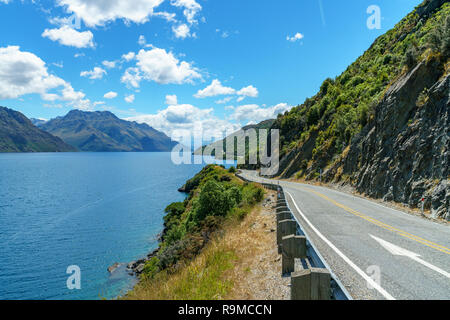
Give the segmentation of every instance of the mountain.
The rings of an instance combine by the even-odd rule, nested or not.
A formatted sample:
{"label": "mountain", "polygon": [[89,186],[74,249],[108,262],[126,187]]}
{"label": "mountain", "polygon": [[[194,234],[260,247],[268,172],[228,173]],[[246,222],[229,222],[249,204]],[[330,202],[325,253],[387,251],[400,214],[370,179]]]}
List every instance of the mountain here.
{"label": "mountain", "polygon": [[169,137],[145,124],[140,124],[119,119],[112,112],[85,112],[78,110],[72,110],[66,116],[53,119],[41,125],[42,129],[62,139],[67,143],[78,148],[80,151],[99,152],[170,152],[177,143],[172,141]]}
{"label": "mountain", "polygon": [[[248,125],[242,128],[238,131],[232,134],[226,138],[212,143],[208,145],[212,148],[219,148],[222,144],[224,152],[226,152],[226,139],[233,137],[239,141],[243,139],[245,134],[247,130],[255,129],[259,138],[259,134],[258,130],[266,129],[270,129],[273,125],[275,123],[275,119],[269,119],[271,120],[266,120],[259,123],[255,124]],[[207,146],[205,146],[194,151],[194,155],[200,155],[204,151]],[[249,146],[246,142],[246,154],[250,153],[249,152]],[[237,148],[235,148],[235,156],[237,156]],[[215,152],[211,153],[214,157]],[[249,168],[251,167],[246,167]]]}
{"label": "mountain", "polygon": [[66,144],[60,139],[34,126],[30,120],[21,113],[5,107],[0,107],[0,152],[63,152],[76,151],[75,148]]}
{"label": "mountain", "polygon": [[412,207],[421,206],[421,197],[425,197],[425,208],[431,210],[432,217],[450,220],[450,193],[449,174],[450,152],[450,82],[450,3],[445,0],[426,0],[392,29],[377,39],[367,51],[335,79],[326,79],[317,94],[285,114],[278,117],[272,128],[280,129],[281,150],[280,177],[317,180],[322,169],[324,181],[350,185],[358,191],[371,197],[403,203]]}

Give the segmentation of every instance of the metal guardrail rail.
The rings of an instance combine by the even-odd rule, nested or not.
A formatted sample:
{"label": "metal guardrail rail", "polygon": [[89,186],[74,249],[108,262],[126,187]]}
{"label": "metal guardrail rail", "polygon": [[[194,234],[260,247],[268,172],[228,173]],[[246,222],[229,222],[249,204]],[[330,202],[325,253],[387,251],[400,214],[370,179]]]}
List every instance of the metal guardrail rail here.
{"label": "metal guardrail rail", "polygon": [[[327,269],[331,277],[330,286],[330,300],[352,300],[351,296],[336,276],[320,254],[302,227],[296,216],[293,214],[288,202],[285,198],[284,191],[282,187],[276,184],[264,183],[260,183],[263,187],[270,190],[277,191],[278,196],[277,209],[280,208],[279,203],[283,203],[283,208],[287,208],[290,213],[290,217],[297,223],[296,236],[302,236],[306,238],[306,256],[299,261],[296,258],[297,263],[301,263],[305,269],[308,268]],[[238,174],[236,175],[245,182],[254,182]]]}

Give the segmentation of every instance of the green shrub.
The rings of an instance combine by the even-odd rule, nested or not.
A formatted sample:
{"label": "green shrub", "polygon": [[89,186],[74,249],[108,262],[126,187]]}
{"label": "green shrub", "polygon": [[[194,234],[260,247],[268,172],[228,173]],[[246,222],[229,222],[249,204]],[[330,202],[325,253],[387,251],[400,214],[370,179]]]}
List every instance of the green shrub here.
{"label": "green shrub", "polygon": [[228,172],[233,174],[237,172],[236,168],[233,166],[231,166],[228,170]]}
{"label": "green shrub", "polygon": [[409,68],[407,69],[412,69],[417,63],[418,54],[416,49],[413,47],[411,48],[410,48],[406,51],[403,63]]}
{"label": "green shrub", "polygon": [[228,193],[226,193],[224,187],[220,184],[213,180],[208,180],[204,186],[201,191],[198,204],[199,205],[196,211],[196,221],[205,219],[208,215],[221,216],[225,216],[229,211],[232,207],[233,204],[230,198]]}
{"label": "green shrub", "polygon": [[232,202],[233,203],[232,207],[237,206],[241,203],[242,199],[242,192],[239,188],[235,187],[233,187],[226,192],[228,192],[228,196]]}
{"label": "green shrub", "polygon": [[158,258],[154,257],[145,263],[145,266],[143,272],[143,276],[152,279],[160,270],[160,262]]}

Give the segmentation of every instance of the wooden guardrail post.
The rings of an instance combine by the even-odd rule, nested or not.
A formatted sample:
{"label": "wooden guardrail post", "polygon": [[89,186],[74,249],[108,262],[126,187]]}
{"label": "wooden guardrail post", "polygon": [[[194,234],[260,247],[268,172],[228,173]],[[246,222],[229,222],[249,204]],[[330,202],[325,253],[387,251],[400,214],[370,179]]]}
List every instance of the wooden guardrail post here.
{"label": "wooden guardrail post", "polygon": [[289,208],[286,206],[280,206],[276,208],[276,213],[277,213],[285,211],[289,211]]}
{"label": "wooden guardrail post", "polygon": [[291,274],[291,300],[330,300],[331,296],[331,275],[327,269],[317,268],[312,268],[307,260],[308,268],[304,268]]}
{"label": "wooden guardrail post", "polygon": [[281,250],[282,232],[279,222],[286,220],[290,220],[292,219],[292,215],[290,211],[284,211],[276,214],[276,222],[277,226],[276,233],[277,237],[278,253],[280,254],[282,253]]}
{"label": "wooden guardrail post", "polygon": [[282,252],[282,241],[283,237],[290,235],[295,235],[297,231],[297,224],[295,220],[291,219],[287,219],[285,220],[281,220],[278,224],[277,236],[278,252],[280,255]]}
{"label": "wooden guardrail post", "polygon": [[277,225],[280,221],[292,219],[292,213],[289,211],[283,211],[276,214],[276,219]]}
{"label": "wooden guardrail post", "polygon": [[284,200],[278,200],[276,206],[277,207],[287,207],[287,203],[286,200],[282,199]]}
{"label": "wooden guardrail post", "polygon": [[297,258],[306,259],[306,236],[296,236],[295,234],[291,234],[282,238],[282,274],[289,274],[295,271],[295,259]]}

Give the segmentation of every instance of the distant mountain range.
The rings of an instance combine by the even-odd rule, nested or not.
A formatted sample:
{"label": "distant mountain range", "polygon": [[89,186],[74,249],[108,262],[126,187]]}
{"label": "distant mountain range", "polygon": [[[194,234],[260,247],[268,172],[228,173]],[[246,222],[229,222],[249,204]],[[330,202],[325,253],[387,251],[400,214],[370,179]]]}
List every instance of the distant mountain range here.
{"label": "distant mountain range", "polygon": [[[224,152],[226,152],[226,143],[227,139],[232,137],[240,141],[244,138],[247,130],[255,129],[259,138],[259,134],[258,130],[269,129],[272,127],[276,120],[274,119],[270,119],[261,122],[257,124],[248,125],[239,130],[240,131],[235,132],[224,139],[210,143],[209,145],[211,148],[218,149],[222,146]],[[194,152],[195,155],[201,155],[207,146],[203,146],[203,147],[196,150]],[[249,151],[253,152],[258,150],[249,150],[249,144],[246,140],[245,147],[245,151],[248,156]],[[235,156],[237,156],[237,148],[235,145]],[[214,149],[212,155],[215,156],[215,151]]]}
{"label": "distant mountain range", "polygon": [[96,152],[170,152],[177,143],[171,140],[167,135],[154,129],[146,124],[140,124],[119,119],[113,113],[105,111],[101,112],[85,112],[78,110],[72,110],[66,116],[56,118],[39,125],[40,128],[62,139],[67,143],[75,147],[81,151]]}
{"label": "distant mountain range", "polygon": [[34,126],[30,120],[21,113],[4,107],[0,107],[0,152],[62,152],[77,151],[74,147],[67,144],[62,140]]}
{"label": "distant mountain range", "polygon": [[49,121],[38,119],[29,119],[19,112],[0,106],[0,152],[68,152],[75,151],[98,152],[170,152],[178,143],[171,140],[167,135],[154,129],[146,124],[140,124],[119,119],[112,112],[85,112],[78,110],[73,110],[63,117],[58,117]]}

